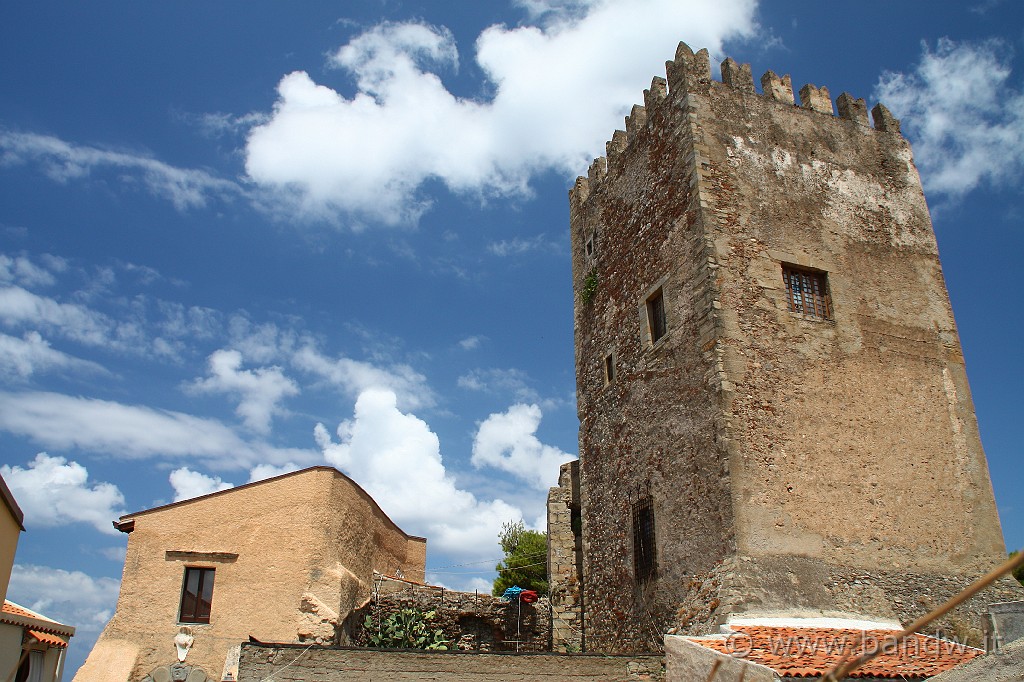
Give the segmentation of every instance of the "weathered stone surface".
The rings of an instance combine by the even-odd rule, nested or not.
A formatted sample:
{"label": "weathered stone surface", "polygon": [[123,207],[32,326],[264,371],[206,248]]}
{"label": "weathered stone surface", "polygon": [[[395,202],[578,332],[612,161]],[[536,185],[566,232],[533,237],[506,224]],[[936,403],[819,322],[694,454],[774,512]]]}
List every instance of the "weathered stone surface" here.
{"label": "weathered stone surface", "polygon": [[999,653],[992,653],[974,660],[964,665],[931,678],[931,682],[1024,682],[1024,638],[1002,649]]}
{"label": "weathered stone surface", "polygon": [[369,647],[369,635],[364,626],[367,615],[374,624],[405,607],[425,612],[435,611],[435,617],[428,622],[430,630],[442,630],[449,641],[449,648],[466,651],[548,651],[551,647],[551,626],[549,601],[544,597],[535,603],[504,602],[489,594],[461,592],[395,580],[379,580],[375,582],[376,594],[362,607],[351,614],[343,625],[343,643]]}
{"label": "weathered stone surface", "polygon": [[[720,653],[711,649],[688,641],[679,636],[665,636],[666,673],[665,678],[666,682],[697,682],[710,679],[733,680],[742,680],[746,682],[775,682],[780,680],[779,676],[770,668],[732,656]],[[712,670],[717,671],[712,679]],[[714,668],[717,661],[719,668]]]}
{"label": "weathered stone surface", "polygon": [[450,652],[428,653],[409,650],[372,650],[343,647],[319,647],[283,646],[243,644],[239,672],[239,682],[261,682],[270,678],[280,682],[337,682],[383,680],[418,680],[434,682],[533,682],[538,681],[567,682],[600,680],[610,682],[661,682],[664,678],[664,662],[661,656],[627,656],[621,657],[578,655]]}
{"label": "weathered stone surface", "polygon": [[[683,45],[668,68],[669,93],[662,99],[645,97],[646,125],[629,130],[628,144],[570,193],[580,450],[584,629],[587,651],[654,651],[669,627],[706,633],[733,614],[867,617],[906,620],[943,595],[950,596],[1006,556],[931,222],[909,146],[885,107],[874,107],[875,129],[865,126],[863,101],[844,96],[836,119],[827,88],[804,87],[799,108],[786,101],[788,80],[766,73],[765,96],[704,78],[703,62]],[[656,576],[638,581],[634,567],[633,505],[646,494],[653,500]],[[821,276],[828,314],[792,312],[783,267]],[[984,604],[977,600],[949,616],[946,629],[976,629]],[[659,294],[664,302],[667,334],[653,342],[647,302]],[[747,77],[732,61],[722,68],[734,84]],[[999,591],[1020,592],[1006,583],[981,598],[989,602]]]}

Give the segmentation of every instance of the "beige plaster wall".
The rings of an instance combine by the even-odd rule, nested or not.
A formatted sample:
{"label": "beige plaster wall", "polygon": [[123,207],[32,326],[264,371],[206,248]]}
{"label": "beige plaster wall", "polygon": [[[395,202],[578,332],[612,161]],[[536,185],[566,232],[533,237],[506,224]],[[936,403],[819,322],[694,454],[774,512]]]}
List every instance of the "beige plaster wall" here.
{"label": "beige plaster wall", "polygon": [[0,589],[4,598],[6,599],[7,590],[21,530],[18,522],[5,504],[0,504]]}
{"label": "beige plaster wall", "polygon": [[[392,523],[365,492],[333,468],[319,467],[134,515],[134,530],[130,533],[117,610],[93,651],[108,657],[113,650],[105,644],[119,640],[129,641],[138,649],[130,679],[139,679],[155,667],[175,661],[173,641],[179,627],[177,619],[185,567],[208,567],[216,569],[210,624],[190,624],[195,640],[186,662],[219,677],[229,648],[251,637],[271,642],[334,641],[334,625],[369,596],[373,570],[394,570],[395,565],[422,577],[424,555],[409,556],[408,548],[419,546]],[[111,680],[102,663],[91,655],[74,680]]]}
{"label": "beige plaster wall", "polygon": [[4,623],[0,623],[0,679],[6,680],[17,667],[22,653],[23,627]]}

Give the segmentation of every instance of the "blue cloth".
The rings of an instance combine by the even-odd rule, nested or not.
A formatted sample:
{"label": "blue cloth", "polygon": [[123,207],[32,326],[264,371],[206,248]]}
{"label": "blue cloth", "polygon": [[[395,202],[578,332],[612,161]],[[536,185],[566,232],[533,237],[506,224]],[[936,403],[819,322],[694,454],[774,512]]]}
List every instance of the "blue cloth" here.
{"label": "blue cloth", "polygon": [[524,589],[517,586],[513,586],[505,590],[501,598],[504,601],[510,601],[513,599],[518,599],[523,590]]}

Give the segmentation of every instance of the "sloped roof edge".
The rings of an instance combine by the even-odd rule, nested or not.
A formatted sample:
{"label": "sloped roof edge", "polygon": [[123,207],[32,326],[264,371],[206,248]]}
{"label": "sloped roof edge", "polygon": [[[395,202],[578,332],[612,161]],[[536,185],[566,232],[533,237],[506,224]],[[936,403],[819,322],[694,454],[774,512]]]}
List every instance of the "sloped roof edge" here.
{"label": "sloped roof edge", "polygon": [[113,527],[122,532],[129,533],[133,531],[135,518],[141,516],[209,499],[218,496],[231,494],[237,491],[278,481],[285,478],[304,474],[314,471],[327,471],[347,481],[368,501],[372,504],[391,525],[409,539],[427,541],[424,537],[412,535],[407,533],[387,515],[374,498],[352,479],[334,467],[319,465],[283,474],[176,502],[123,515],[113,522]]}
{"label": "sloped roof edge", "polygon": [[12,493],[1,475],[0,476],[0,496],[5,504],[13,515],[19,526],[20,530],[24,531],[24,515],[16,501]]}

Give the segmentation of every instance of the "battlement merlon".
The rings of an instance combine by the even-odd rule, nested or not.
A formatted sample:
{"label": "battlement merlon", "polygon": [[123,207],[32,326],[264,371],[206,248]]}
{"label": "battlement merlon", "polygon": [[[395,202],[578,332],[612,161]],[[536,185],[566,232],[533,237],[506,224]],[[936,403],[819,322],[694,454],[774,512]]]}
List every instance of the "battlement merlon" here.
{"label": "battlement merlon", "polygon": [[[633,105],[630,115],[625,118],[625,130],[616,130],[606,145],[606,156],[595,159],[588,171],[587,182],[575,186],[571,192],[577,202],[583,202],[607,174],[609,166],[627,149],[650,121],[649,112],[668,99],[679,101],[689,93],[707,92],[712,82],[710,56],[706,48],[695,53],[685,42],[679,42],[674,60],[666,62],[666,78],[654,77],[649,89],[643,91],[644,105]],[[746,95],[761,96],[788,106],[795,106],[794,89],[789,75],[779,76],[769,69],[760,78],[762,94],[757,93],[749,64],[740,64],[730,57],[721,63],[722,84]],[[828,88],[806,83],[799,91],[800,108],[850,121],[870,129],[866,102],[845,92],[840,95],[834,108]],[[879,103],[870,111],[875,131],[900,135],[900,123],[883,104]]]}

